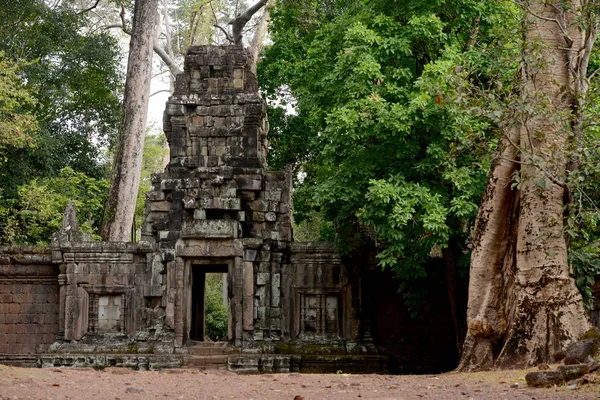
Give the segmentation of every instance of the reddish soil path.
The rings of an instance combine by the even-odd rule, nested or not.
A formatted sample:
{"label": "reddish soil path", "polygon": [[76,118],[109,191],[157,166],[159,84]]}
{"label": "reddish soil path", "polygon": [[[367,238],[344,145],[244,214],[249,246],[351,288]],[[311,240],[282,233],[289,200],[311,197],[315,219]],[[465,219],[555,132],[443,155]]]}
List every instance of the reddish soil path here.
{"label": "reddish soil path", "polygon": [[[541,389],[528,388],[524,381],[525,371],[510,371],[464,374],[451,373],[434,376],[412,376],[325,374],[279,374],[243,375],[222,371],[172,370],[149,372],[137,372],[124,369],[110,368],[100,372],[90,369],[24,369],[0,365],[0,399],[120,399],[285,399],[294,400],[351,399],[355,398],[368,399],[488,399],[600,399],[600,385],[585,385],[575,391],[564,387]],[[516,388],[510,388],[516,382],[520,385]]]}

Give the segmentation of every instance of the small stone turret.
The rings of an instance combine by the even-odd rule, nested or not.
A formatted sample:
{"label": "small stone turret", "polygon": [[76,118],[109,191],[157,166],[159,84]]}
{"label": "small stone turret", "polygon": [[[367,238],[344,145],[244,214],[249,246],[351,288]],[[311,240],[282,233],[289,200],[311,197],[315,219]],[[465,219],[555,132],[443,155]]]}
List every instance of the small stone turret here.
{"label": "small stone turret", "polygon": [[189,48],[185,62],[185,72],[177,77],[175,92],[168,102],[164,116],[164,128],[170,147],[170,161],[168,171],[174,171],[183,168],[232,166],[238,167],[264,168],[266,164],[267,132],[266,107],[263,99],[259,96],[256,78],[249,65],[250,60],[242,47],[224,46],[203,46]]}

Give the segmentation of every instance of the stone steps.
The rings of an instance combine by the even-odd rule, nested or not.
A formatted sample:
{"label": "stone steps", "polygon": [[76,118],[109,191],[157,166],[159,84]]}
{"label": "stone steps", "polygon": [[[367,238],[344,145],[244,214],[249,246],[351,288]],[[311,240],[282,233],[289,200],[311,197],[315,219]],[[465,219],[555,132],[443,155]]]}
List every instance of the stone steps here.
{"label": "stone steps", "polygon": [[37,366],[38,355],[32,354],[0,354],[0,364],[13,366],[20,367],[25,367],[29,368]]}
{"label": "stone steps", "polygon": [[188,354],[194,356],[211,356],[222,355],[227,353],[230,346],[227,342],[196,342],[196,344],[192,346],[187,348]]}
{"label": "stone steps", "polygon": [[215,369],[219,369],[226,370],[228,361],[229,355],[204,355],[200,356],[196,355],[184,355],[183,360],[182,367],[184,368],[204,370]]}
{"label": "stone steps", "polygon": [[188,353],[183,356],[182,367],[186,368],[203,370],[214,369],[227,369],[229,356],[234,351],[230,343],[226,342],[205,342],[192,342],[186,349]]}

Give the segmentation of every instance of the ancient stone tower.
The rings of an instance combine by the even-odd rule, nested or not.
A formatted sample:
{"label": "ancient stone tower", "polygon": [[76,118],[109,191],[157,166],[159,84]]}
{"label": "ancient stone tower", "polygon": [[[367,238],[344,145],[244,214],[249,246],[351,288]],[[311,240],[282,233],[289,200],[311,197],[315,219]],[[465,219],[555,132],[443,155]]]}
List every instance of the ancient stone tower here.
{"label": "ancient stone tower", "polygon": [[196,296],[202,296],[201,289],[197,293],[195,285],[203,285],[203,274],[207,272],[228,272],[228,288],[232,302],[230,306],[230,338],[239,346],[245,341],[279,338],[286,322],[281,312],[281,303],[282,265],[291,240],[291,178],[283,173],[269,173],[266,169],[267,134],[266,105],[258,93],[256,78],[249,68],[249,61],[242,47],[223,47],[195,47],[190,49],[186,57],[184,74],[177,77],[176,91],[168,101],[164,117],[164,128],[170,147],[170,161],[165,172],[154,177],[152,191],[148,194],[142,240],[158,244],[154,265],[166,275],[156,275],[158,280],[152,283],[149,294],[160,295],[166,291],[166,324],[174,329],[177,343],[182,344],[188,339],[203,340],[203,320],[195,312]]}

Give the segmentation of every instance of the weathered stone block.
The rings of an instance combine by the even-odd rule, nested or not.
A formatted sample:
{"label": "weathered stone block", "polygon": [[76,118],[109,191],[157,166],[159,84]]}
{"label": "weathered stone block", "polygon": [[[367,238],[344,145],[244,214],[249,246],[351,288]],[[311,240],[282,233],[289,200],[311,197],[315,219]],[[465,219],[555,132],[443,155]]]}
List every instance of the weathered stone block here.
{"label": "weathered stone block", "polygon": [[559,385],[565,382],[563,374],[559,371],[536,371],[534,372],[529,372],[525,378],[528,385],[534,387],[549,387],[555,385]]}
{"label": "weathered stone block", "polygon": [[583,363],[587,356],[592,354],[594,350],[598,348],[598,345],[595,339],[585,339],[572,344],[568,347],[566,356],[564,360],[564,364],[578,364]]}
{"label": "weathered stone block", "polygon": [[272,307],[279,307],[281,303],[281,298],[280,300],[281,292],[281,275],[277,273],[271,275],[271,303]]}
{"label": "weathered stone block", "polygon": [[253,249],[248,249],[244,250],[244,261],[256,261],[257,255],[258,254],[257,250]]}
{"label": "weathered stone block", "polygon": [[165,199],[165,197],[164,192],[160,191],[156,190],[158,191],[151,191],[147,193],[146,192],[146,197],[145,197],[147,202],[150,201],[161,201]]}
{"label": "weathered stone block", "polygon": [[265,220],[265,213],[263,212],[253,211],[252,214],[252,221],[255,222],[264,222]]}
{"label": "weathered stone block", "polygon": [[262,190],[262,180],[260,176],[240,176],[235,178],[238,189],[243,190]]}
{"label": "weathered stone block", "polygon": [[270,278],[270,274],[268,273],[258,273],[257,275],[257,279],[256,284],[259,285],[265,285],[269,282]]}
{"label": "weathered stone block", "polygon": [[195,219],[202,220],[206,219],[206,213],[204,209],[195,209],[194,211],[193,218]]}
{"label": "weathered stone block", "polygon": [[264,214],[264,219],[269,222],[274,222],[277,220],[277,216],[276,213],[272,212],[268,212]]}
{"label": "weathered stone block", "polygon": [[243,303],[243,330],[248,331],[254,331],[254,308],[253,299],[249,297],[245,297]]}
{"label": "weathered stone block", "polygon": [[569,381],[580,377],[590,372],[590,365],[582,363],[580,364],[562,365],[558,367],[558,371],[563,375],[565,381]]}
{"label": "weathered stone block", "polygon": [[184,221],[182,228],[182,238],[234,238],[238,237],[238,222],[234,220],[194,220],[192,221]]}
{"label": "weathered stone block", "polygon": [[253,211],[257,211],[264,212],[268,211],[268,206],[267,202],[259,200],[258,200],[253,201],[248,203],[249,208]]}
{"label": "weathered stone block", "polygon": [[259,301],[259,305],[261,306],[265,306],[267,304],[266,293],[266,287],[264,286],[257,286],[255,290],[255,294]]}
{"label": "weathered stone block", "polygon": [[240,210],[241,208],[241,203],[240,199],[234,198],[217,198],[217,203],[214,208],[226,210]]}
{"label": "weathered stone block", "polygon": [[253,298],[254,294],[254,270],[253,263],[248,261],[243,261],[243,296],[249,298]]}

